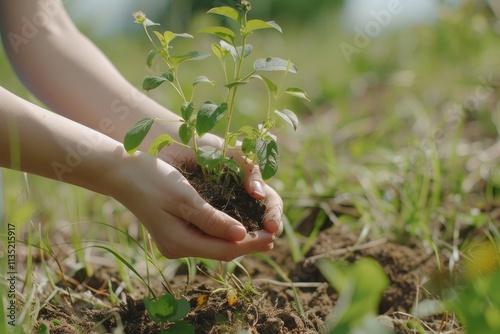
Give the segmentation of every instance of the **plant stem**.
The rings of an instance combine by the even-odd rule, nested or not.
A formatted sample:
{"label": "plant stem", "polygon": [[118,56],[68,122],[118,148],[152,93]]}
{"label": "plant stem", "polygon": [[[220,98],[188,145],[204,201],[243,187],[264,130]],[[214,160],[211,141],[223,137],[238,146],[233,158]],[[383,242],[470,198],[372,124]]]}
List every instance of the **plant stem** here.
{"label": "plant stem", "polygon": [[[226,155],[228,147],[228,135],[230,131],[230,127],[234,109],[235,105],[236,96],[238,89],[238,84],[229,90],[228,94],[228,98],[227,105],[228,105],[226,126],[224,136],[224,142],[222,154],[224,156]],[[241,30],[245,33],[242,33],[242,40],[241,51],[236,62],[234,78],[234,82],[238,81],[240,77],[243,62],[245,53],[245,49],[247,36],[246,30],[247,16],[247,12],[244,13],[241,25]],[[230,94],[232,89],[232,95]]]}

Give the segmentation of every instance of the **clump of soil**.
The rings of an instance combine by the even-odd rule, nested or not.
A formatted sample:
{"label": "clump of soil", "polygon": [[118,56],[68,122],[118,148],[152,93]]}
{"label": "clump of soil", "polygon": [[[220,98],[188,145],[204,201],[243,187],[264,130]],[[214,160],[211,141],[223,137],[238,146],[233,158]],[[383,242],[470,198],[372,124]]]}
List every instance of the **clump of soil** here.
{"label": "clump of soil", "polygon": [[263,220],[266,209],[265,202],[259,199],[255,199],[248,194],[241,184],[236,181],[233,177],[227,174],[222,176],[220,179],[212,175],[208,175],[204,174],[200,166],[194,163],[184,163],[178,168],[181,172],[200,195],[204,199],[211,205],[217,209],[227,214],[243,224],[249,232],[264,229],[263,224]]}

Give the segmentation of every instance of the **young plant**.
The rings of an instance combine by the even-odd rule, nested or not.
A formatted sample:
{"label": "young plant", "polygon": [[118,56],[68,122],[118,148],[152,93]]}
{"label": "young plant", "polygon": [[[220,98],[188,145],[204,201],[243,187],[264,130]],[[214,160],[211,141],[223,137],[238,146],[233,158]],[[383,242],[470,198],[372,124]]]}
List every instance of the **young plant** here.
{"label": "young plant", "polygon": [[[161,325],[162,328],[160,332],[161,334],[174,333],[195,333],[195,328],[187,320],[180,320],[183,318],[190,312],[190,305],[186,298],[178,298],[169,293],[165,293],[156,300],[153,300],[146,297],[144,299],[144,303],[149,315],[154,322]],[[169,324],[167,328],[164,328],[165,324]]]}
{"label": "young plant", "polygon": [[[224,82],[220,83],[200,75],[193,81],[191,95],[185,92],[179,74],[180,65],[189,60],[202,60],[210,55],[203,51],[193,51],[180,55],[173,55],[172,41],[177,38],[194,38],[188,33],[179,34],[168,31],[160,32],[153,29],[153,37],[149,31],[150,27],[159,25],[149,20],[143,12],[134,12],[135,22],[143,26],[147,36],[153,46],[147,57],[147,66],[151,67],[155,58],[160,57],[166,65],[166,70],[161,75],[145,78],[142,87],[148,91],[166,83],[170,84],[183,101],[180,111],[181,118],[178,133],[179,142],[168,134],[159,135],[150,145],[148,152],[154,156],[165,146],[176,144],[190,147],[194,150],[197,162],[201,167],[205,174],[214,175],[219,181],[226,172],[241,183],[243,175],[239,165],[231,157],[228,151],[239,145],[237,140],[241,140],[241,150],[246,158],[259,166],[264,179],[269,179],[277,173],[280,158],[276,138],[271,132],[279,120],[296,130],[299,118],[289,109],[277,110],[277,100],[285,94],[308,100],[308,96],[302,89],[295,87],[284,88],[284,81],[288,73],[297,73],[297,68],[291,61],[275,57],[260,58],[255,60],[251,69],[245,66],[254,47],[247,41],[256,30],[271,29],[282,32],[280,26],[273,21],[266,22],[261,20],[247,18],[252,6],[249,1],[242,0],[237,9],[226,6],[212,8],[208,13],[218,15],[238,25],[236,29],[220,26],[214,26],[202,29],[201,32],[217,36],[220,41],[211,45],[212,52],[218,58],[223,72]],[[246,125],[235,131],[230,125],[236,114],[238,94],[243,86],[253,80],[263,81],[268,97],[267,110],[262,122],[255,127]],[[124,147],[130,154],[134,153],[144,139],[155,122],[161,122],[161,119],[145,118],[138,121],[125,136]],[[223,147],[199,146],[197,141],[215,128],[217,124],[224,120]],[[215,88],[217,102],[207,101],[197,107],[193,99],[196,88],[200,83],[207,83]],[[282,81],[277,84],[267,77],[261,74],[270,71],[283,71]]]}

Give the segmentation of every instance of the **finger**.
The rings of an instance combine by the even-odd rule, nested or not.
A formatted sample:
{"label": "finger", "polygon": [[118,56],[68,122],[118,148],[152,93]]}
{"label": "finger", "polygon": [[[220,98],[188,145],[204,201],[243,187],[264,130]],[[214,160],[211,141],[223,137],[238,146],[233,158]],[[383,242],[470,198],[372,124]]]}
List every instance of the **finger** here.
{"label": "finger", "polygon": [[266,194],[265,191],[265,183],[262,178],[259,167],[258,166],[242,156],[240,150],[235,150],[231,155],[234,160],[239,164],[243,172],[244,178],[243,184],[244,188],[248,194],[254,198],[259,199],[264,198]]}
{"label": "finger", "polygon": [[266,197],[265,188],[265,184],[262,178],[260,170],[258,166],[252,163],[245,162],[241,165],[244,175],[244,180],[243,185],[248,194],[256,199],[260,199]]}
{"label": "finger", "polygon": [[282,220],[283,212],[283,203],[281,197],[270,187],[266,184],[266,202],[267,210],[265,214],[263,223],[264,227],[267,231],[276,235],[277,236],[281,235],[283,228]]}
{"label": "finger", "polygon": [[231,241],[239,241],[246,237],[246,228],[238,221],[226,214],[216,209],[202,198],[185,178],[178,178],[176,187],[176,199],[167,201],[164,205],[165,211],[173,214],[194,225],[205,233],[214,237],[225,239]]}
{"label": "finger", "polygon": [[232,156],[240,165],[245,176],[243,185],[249,195],[255,198],[265,198],[267,209],[264,219],[264,226],[267,231],[278,236],[282,234],[283,228],[282,222],[283,208],[283,203],[281,197],[270,187],[263,181],[258,165],[256,165],[246,160],[240,155]]}
{"label": "finger", "polygon": [[175,240],[172,242],[166,242],[167,239],[154,239],[161,253],[168,258],[193,257],[201,257],[224,261],[230,261],[245,254],[253,253],[259,251],[266,251],[272,249],[273,245],[274,236],[268,232],[262,231],[252,232],[247,234],[244,239],[238,242],[234,242],[212,237],[195,228],[192,224],[185,222],[180,225],[175,234]]}

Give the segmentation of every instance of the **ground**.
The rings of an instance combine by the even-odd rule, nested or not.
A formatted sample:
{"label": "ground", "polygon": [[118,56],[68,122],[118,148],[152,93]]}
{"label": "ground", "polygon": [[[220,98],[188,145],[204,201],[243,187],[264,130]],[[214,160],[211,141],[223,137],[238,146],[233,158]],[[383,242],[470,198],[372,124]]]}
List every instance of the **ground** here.
{"label": "ground", "polygon": [[[412,308],[423,298],[431,298],[436,291],[436,282],[443,283],[435,279],[437,271],[436,255],[428,251],[415,239],[406,245],[398,244],[385,239],[365,240],[355,247],[359,236],[342,228],[331,226],[320,233],[315,244],[300,263],[294,265],[287,239],[278,239],[276,247],[269,255],[296,284],[303,315],[299,313],[291,285],[278,276],[275,269],[261,259],[250,256],[244,258],[242,262],[252,278],[252,283],[257,292],[248,301],[241,297],[233,306],[229,305],[226,290],[214,291],[221,287],[206,275],[200,273],[190,283],[186,284],[186,274],[180,269],[174,289],[188,299],[192,308],[186,319],[196,327],[196,333],[237,333],[239,328],[246,329],[251,333],[320,333],[325,331],[325,320],[335,307],[338,295],[325,280],[315,265],[315,261],[322,258],[342,259],[351,263],[362,257],[371,257],[382,265],[390,280],[390,286],[384,293],[379,305],[380,319],[397,333],[405,333],[406,324],[412,319]],[[93,302],[73,299],[73,306],[68,297],[59,299],[57,303],[50,303],[40,313],[38,322],[50,324],[50,333],[77,333],[76,328],[83,328],[86,333],[98,333],[109,332],[118,326],[123,326],[125,333],[157,333],[160,327],[151,321],[140,298],[128,295],[124,290],[121,297],[125,300],[120,306],[98,309]],[[89,294],[102,298],[108,293],[109,282],[120,282],[120,277],[110,268],[100,268],[92,277],[80,278],[80,287],[73,286],[72,290],[77,291],[83,288]],[[422,320],[436,331],[449,332],[457,329],[458,325],[443,314]],[[442,265],[447,263],[448,253],[439,255]],[[242,272],[238,271],[234,275],[245,277]]]}

